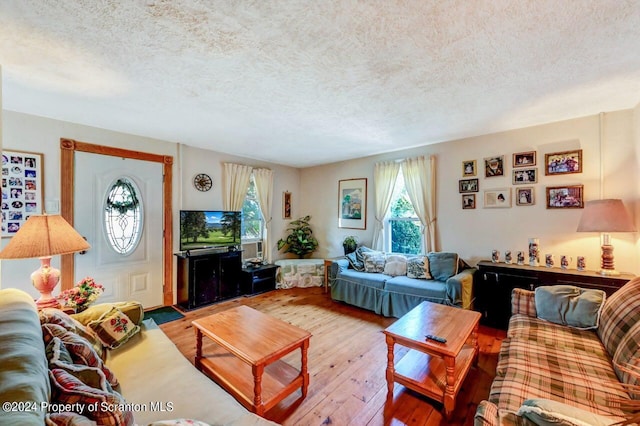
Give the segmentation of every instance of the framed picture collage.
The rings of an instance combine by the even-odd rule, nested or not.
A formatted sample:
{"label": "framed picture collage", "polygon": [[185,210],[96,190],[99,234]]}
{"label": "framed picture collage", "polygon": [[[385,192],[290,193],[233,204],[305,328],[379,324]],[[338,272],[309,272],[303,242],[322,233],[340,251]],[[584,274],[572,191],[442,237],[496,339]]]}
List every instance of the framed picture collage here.
{"label": "framed picture collage", "polygon": [[[536,203],[535,190],[541,170],[538,166],[537,151],[532,151],[512,153],[510,182],[512,186],[484,189],[482,202],[483,208],[510,208],[514,205],[519,206],[531,206]],[[462,161],[462,177],[459,181],[458,189],[462,199],[462,209],[475,209],[478,202],[476,195],[480,193],[480,182],[479,175],[484,174],[485,180],[496,177],[507,177],[505,154],[483,158],[481,161],[473,160]],[[544,156],[544,162],[541,166],[545,176],[550,176],[582,173],[583,159],[581,149],[547,153]],[[584,208],[583,188],[581,184],[545,186],[546,209]],[[484,168],[480,172],[479,167]]]}
{"label": "framed picture collage", "polygon": [[28,152],[8,151],[4,150],[2,154],[2,202],[0,211],[2,215],[2,237],[10,237],[15,235],[31,214],[43,214],[43,158],[42,154]]}

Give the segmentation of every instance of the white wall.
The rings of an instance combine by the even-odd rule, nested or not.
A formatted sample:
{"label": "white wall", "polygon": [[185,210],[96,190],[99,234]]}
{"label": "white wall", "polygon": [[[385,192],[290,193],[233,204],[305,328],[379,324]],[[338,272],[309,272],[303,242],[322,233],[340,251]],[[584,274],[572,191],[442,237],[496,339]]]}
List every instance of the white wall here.
{"label": "white wall", "polygon": [[[374,220],[373,166],[379,161],[433,154],[437,157],[437,205],[440,242],[438,249],[457,252],[470,263],[489,258],[492,249],[517,251],[526,250],[529,237],[540,237],[541,253],[554,253],[557,261],[560,255],[576,256],[585,255],[588,269],[599,269],[600,249],[599,237],[594,234],[579,234],[575,231],[583,209],[545,209],[545,186],[583,184],[585,201],[600,198],[600,167],[601,163],[600,136],[600,116],[596,115],[555,123],[437,144],[344,162],[304,169],[301,174],[302,205],[305,212],[313,216],[312,223],[320,238],[320,256],[332,257],[342,254],[341,241],[345,235],[356,235],[365,244],[371,243]],[[637,118],[640,114],[637,109],[606,113],[603,117],[602,168],[604,173],[603,196],[607,198],[621,198],[637,219],[639,192],[638,156]],[[535,206],[513,206],[508,209],[483,209],[483,190],[507,187],[514,189],[517,185],[512,185],[512,153],[537,150],[538,183],[534,185],[536,200]],[[367,227],[366,231],[337,228],[339,179],[368,177],[368,206]],[[544,153],[583,149],[583,173],[551,176],[544,176]],[[638,233],[613,235],[617,270],[640,274],[638,242]],[[477,194],[477,208],[473,210],[462,210],[458,182],[462,177],[461,161],[474,159],[478,161],[480,190]],[[496,155],[505,155],[506,171],[503,177],[483,178],[483,158]]]}
{"label": "white wall", "polygon": [[[173,156],[174,160],[174,191],[173,195],[174,213],[174,250],[177,251],[179,241],[178,212],[180,208],[191,209],[215,209],[222,208],[222,196],[221,187],[223,162],[234,162],[259,167],[271,168],[275,172],[274,204],[272,230],[275,237],[272,241],[275,248],[275,242],[281,235],[286,222],[281,219],[281,203],[282,191],[288,190],[297,193],[299,186],[299,169],[250,160],[209,151],[186,147],[174,143],[101,129],[9,111],[3,111],[4,125],[2,129],[5,149],[43,153],[44,163],[44,187],[45,201],[60,202],[60,138],[68,138],[90,143]],[[37,297],[38,293],[32,286],[29,280],[29,274],[39,266],[36,258],[24,260],[5,260],[1,262],[0,287],[14,287],[22,289]],[[213,179],[213,190],[204,193],[196,190],[192,184],[193,175],[201,172],[209,174]],[[59,267],[59,255],[51,261],[54,266]],[[293,215],[297,214],[298,209],[294,198]],[[174,269],[174,295],[176,282]],[[3,247],[9,240],[3,239]],[[54,210],[47,213],[60,213]]]}

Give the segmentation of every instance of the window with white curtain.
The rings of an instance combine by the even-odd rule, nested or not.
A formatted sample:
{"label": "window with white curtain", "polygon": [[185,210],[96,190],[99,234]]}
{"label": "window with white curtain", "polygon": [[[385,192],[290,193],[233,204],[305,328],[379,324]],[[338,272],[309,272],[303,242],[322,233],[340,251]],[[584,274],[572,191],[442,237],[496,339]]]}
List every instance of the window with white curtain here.
{"label": "window with white curtain", "polygon": [[254,178],[252,173],[242,209],[242,239],[243,243],[262,240],[263,232],[264,221],[261,211]]}
{"label": "window with white curtain", "polygon": [[415,212],[406,190],[402,169],[400,169],[395,185],[391,203],[385,221],[385,251],[394,253],[415,254],[419,254],[424,252],[424,241],[421,223]]}

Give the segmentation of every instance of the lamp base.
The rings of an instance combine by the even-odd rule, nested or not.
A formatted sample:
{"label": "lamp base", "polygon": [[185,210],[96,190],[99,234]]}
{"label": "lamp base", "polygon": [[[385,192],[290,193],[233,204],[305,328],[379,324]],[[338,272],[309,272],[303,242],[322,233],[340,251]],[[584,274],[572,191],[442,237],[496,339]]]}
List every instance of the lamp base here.
{"label": "lamp base", "polygon": [[34,286],[41,294],[41,297],[36,301],[36,305],[39,310],[46,308],[60,308],[60,305],[56,298],[52,296],[51,292],[55,289],[59,281],[60,275],[60,271],[50,266],[51,257],[44,257],[39,259],[41,260],[41,266],[31,274],[31,279]]}
{"label": "lamp base", "polygon": [[604,276],[611,276],[620,275],[620,273],[615,270],[614,261],[614,257],[613,253],[614,249],[612,245],[608,244],[603,244],[601,247],[601,267],[600,274]]}

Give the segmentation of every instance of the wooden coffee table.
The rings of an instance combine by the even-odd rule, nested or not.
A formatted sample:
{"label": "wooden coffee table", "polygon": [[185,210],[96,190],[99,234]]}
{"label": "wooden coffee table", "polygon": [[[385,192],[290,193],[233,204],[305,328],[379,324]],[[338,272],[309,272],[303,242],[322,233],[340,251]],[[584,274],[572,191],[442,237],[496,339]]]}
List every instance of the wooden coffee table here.
{"label": "wooden coffee table", "polygon": [[[392,399],[395,382],[444,404],[445,417],[450,416],[455,406],[455,399],[468,372],[472,363],[477,362],[478,348],[477,335],[480,313],[473,311],[427,302],[423,302],[390,326],[384,331],[388,348],[386,377],[388,392],[387,398]],[[394,344],[398,344],[410,348],[406,355],[395,364],[394,359]],[[440,343],[424,338],[427,333],[448,339],[446,343]]]}
{"label": "wooden coffee table", "polygon": [[[311,333],[245,306],[239,306],[192,322],[196,335],[196,347],[195,366],[224,388],[249,410],[261,416],[268,410],[300,387],[302,391],[302,398],[306,397],[309,381],[307,366],[307,354]],[[301,349],[301,369],[299,370],[282,361],[282,357],[297,349]],[[203,335],[216,344],[207,346],[207,354],[203,354]]]}

